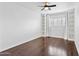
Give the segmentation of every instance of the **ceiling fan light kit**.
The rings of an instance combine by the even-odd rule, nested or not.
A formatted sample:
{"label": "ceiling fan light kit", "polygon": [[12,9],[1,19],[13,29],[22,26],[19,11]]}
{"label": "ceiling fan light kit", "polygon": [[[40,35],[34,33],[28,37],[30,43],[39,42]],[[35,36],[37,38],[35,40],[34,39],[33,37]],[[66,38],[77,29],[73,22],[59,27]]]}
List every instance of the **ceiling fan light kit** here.
{"label": "ceiling fan light kit", "polygon": [[40,6],[44,8],[41,9],[41,11],[44,10],[51,10],[51,7],[56,7],[56,5],[49,5],[48,2],[45,2],[44,6]]}
{"label": "ceiling fan light kit", "polygon": [[51,10],[51,8],[50,7],[46,7],[42,9],[40,10]]}

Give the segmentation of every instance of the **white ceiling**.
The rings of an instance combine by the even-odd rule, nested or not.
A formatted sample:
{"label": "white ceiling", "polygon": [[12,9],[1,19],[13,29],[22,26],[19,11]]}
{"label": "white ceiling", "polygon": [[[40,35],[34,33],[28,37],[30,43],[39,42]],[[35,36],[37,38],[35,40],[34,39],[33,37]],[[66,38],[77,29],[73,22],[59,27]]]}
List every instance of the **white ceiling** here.
{"label": "white ceiling", "polygon": [[[41,10],[43,8],[38,6],[44,5],[44,2],[19,2],[17,3],[16,4],[22,7],[27,8],[31,10],[36,10],[34,11],[38,10]],[[52,10],[57,8],[60,9],[65,8],[66,6],[66,8],[70,6],[70,7],[74,6],[75,3],[78,3],[76,2],[49,2],[49,6],[50,5],[56,4],[56,7],[53,7],[51,8]]]}
{"label": "white ceiling", "polygon": [[43,3],[41,2],[18,2],[20,3],[15,3],[18,5],[22,7],[27,8],[31,10],[40,10],[40,7],[39,6]]}

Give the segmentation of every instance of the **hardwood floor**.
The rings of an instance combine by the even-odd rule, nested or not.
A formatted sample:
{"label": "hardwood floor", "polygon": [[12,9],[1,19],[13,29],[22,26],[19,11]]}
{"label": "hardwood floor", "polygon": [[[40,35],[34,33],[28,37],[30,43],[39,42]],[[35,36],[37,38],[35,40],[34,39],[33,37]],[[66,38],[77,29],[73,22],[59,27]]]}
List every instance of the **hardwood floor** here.
{"label": "hardwood floor", "polygon": [[74,41],[68,41],[67,39],[67,46],[66,44],[67,50],[67,55],[70,56],[78,56],[78,54]]}
{"label": "hardwood floor", "polygon": [[[38,54],[38,56],[42,55],[43,49],[43,41],[41,36],[40,38],[38,38],[29,42],[25,43],[15,47],[2,52],[1,51],[2,55],[6,55],[19,56],[35,56],[33,55],[37,56]],[[9,54],[4,54],[7,53]]]}
{"label": "hardwood floor", "polygon": [[64,39],[60,38],[54,38],[48,37],[45,39],[43,40],[47,40],[46,41],[45,54],[45,55],[50,56],[64,56],[62,55],[66,56],[67,55],[66,46]]}
{"label": "hardwood floor", "polygon": [[42,37],[38,38],[34,40],[28,42],[20,45],[12,48],[2,52],[0,52],[1,57],[2,56],[78,56],[78,55],[75,45],[73,41],[64,40],[63,38],[59,38],[49,37]]}
{"label": "hardwood floor", "polygon": [[65,40],[62,38],[49,37],[45,37],[47,38],[44,38],[44,41],[46,45],[45,44],[44,52],[45,50],[44,55],[49,56],[78,56],[78,54],[74,41]]}

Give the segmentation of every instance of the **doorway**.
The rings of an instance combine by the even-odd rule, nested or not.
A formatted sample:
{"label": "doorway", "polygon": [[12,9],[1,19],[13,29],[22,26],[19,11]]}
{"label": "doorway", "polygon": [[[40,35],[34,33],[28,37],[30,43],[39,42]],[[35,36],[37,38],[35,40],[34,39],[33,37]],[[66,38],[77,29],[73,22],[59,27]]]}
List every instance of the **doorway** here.
{"label": "doorway", "polygon": [[[74,32],[75,34],[74,29],[74,9],[69,10],[64,12],[61,12],[49,14],[42,14],[42,34],[44,38],[44,40],[45,46],[44,44],[45,50],[45,54],[48,55],[69,55],[67,47],[68,44],[67,41],[74,41],[75,38],[73,37],[75,37]],[[72,53],[73,52],[69,53],[72,54]]]}

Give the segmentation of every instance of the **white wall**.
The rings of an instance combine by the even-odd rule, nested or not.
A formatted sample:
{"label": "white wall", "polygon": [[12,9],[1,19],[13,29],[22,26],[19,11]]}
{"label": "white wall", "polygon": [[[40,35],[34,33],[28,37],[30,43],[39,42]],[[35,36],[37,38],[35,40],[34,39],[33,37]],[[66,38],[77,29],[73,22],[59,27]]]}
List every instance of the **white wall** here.
{"label": "white wall", "polygon": [[75,3],[75,43],[79,54],[79,3]]}
{"label": "white wall", "polygon": [[[25,7],[25,8],[22,6],[18,5],[18,3],[0,3],[0,51],[2,51],[15,46],[31,40],[36,38],[40,36],[41,34],[41,24],[40,15],[40,11],[39,10],[35,10],[29,9],[29,7]],[[30,4],[29,5],[27,3],[25,3],[29,6]]]}

